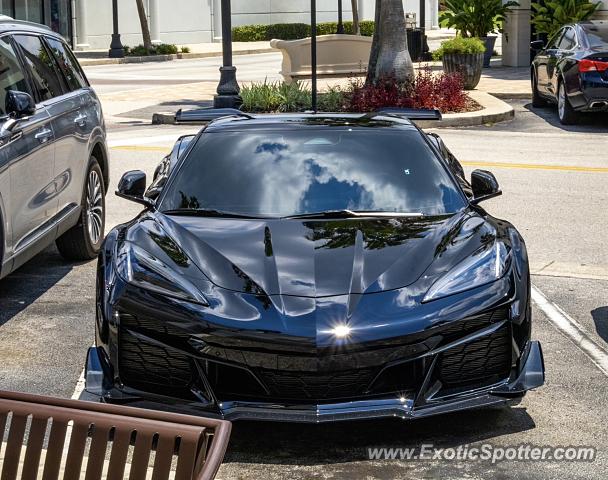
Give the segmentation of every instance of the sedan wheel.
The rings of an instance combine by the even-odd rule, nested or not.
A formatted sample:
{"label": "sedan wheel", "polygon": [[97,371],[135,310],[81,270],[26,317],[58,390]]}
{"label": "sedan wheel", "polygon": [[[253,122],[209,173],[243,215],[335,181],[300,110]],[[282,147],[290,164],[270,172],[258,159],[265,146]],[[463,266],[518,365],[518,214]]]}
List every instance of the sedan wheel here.
{"label": "sedan wheel", "polygon": [[561,124],[566,125],[571,125],[577,123],[578,119],[578,114],[572,107],[566,93],[564,83],[560,82],[558,89],[558,116]]}

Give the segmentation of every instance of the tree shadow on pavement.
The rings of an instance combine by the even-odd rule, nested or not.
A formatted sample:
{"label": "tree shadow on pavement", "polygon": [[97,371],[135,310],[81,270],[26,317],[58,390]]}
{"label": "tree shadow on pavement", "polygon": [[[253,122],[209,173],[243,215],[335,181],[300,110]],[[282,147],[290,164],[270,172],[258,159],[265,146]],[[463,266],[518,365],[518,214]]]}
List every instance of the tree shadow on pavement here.
{"label": "tree shadow on pavement", "polygon": [[0,326],[6,323],[38,299],[68,274],[76,264],[67,262],[59,254],[54,246],[46,249],[20,268],[0,281]]}
{"label": "tree shadow on pavement", "polygon": [[603,306],[590,311],[595,324],[596,330],[598,334],[604,341],[608,343],[608,306]]}
{"label": "tree shadow on pavement", "polygon": [[291,465],[320,465],[369,460],[367,449],[377,447],[418,448],[423,444],[432,444],[436,447],[445,448],[482,441],[501,436],[529,430],[536,426],[526,409],[519,407],[513,408],[497,407],[447,414],[425,419],[409,420],[392,419],[384,420],[341,422],[325,424],[301,424],[258,422],[235,422],[225,462]]}

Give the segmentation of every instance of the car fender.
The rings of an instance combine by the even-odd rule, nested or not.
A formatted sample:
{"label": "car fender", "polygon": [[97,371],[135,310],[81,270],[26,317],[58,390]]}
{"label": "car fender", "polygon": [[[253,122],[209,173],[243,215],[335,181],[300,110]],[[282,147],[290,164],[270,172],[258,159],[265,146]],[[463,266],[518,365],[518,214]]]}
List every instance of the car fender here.
{"label": "car fender", "polygon": [[109,183],[109,174],[110,168],[109,157],[109,153],[104,129],[100,126],[96,126],[89,137],[88,146],[88,156],[90,157],[96,149],[101,153],[102,158],[98,158],[104,177],[104,181],[106,188],[106,194]]}

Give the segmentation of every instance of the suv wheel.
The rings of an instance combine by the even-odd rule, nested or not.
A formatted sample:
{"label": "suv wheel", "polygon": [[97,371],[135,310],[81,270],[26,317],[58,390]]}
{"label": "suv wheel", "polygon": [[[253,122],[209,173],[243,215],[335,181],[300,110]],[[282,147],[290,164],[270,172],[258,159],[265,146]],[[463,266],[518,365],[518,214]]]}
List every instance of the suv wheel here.
{"label": "suv wheel", "polygon": [[572,107],[566,93],[564,83],[563,81],[559,83],[558,90],[558,116],[561,124],[566,125],[570,125],[578,123],[579,114]]}
{"label": "suv wheel", "polygon": [[538,85],[535,73],[533,69],[531,76],[532,98],[532,106],[536,108],[545,107],[547,103],[540,94],[538,90]]}
{"label": "suv wheel", "polygon": [[71,260],[88,260],[93,258],[98,254],[104,237],[105,215],[105,194],[102,173],[96,158],[91,156],[84,185],[82,201],[82,211],[78,224],[59,237],[56,242],[59,251],[64,258]]}

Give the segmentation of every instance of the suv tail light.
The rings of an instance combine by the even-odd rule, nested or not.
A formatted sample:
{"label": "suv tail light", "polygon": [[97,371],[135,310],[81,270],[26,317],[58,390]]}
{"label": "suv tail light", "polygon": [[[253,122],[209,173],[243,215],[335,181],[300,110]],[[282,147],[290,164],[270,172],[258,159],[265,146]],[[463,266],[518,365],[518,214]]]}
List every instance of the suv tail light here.
{"label": "suv tail light", "polygon": [[608,62],[589,59],[583,59],[579,61],[579,72],[589,72],[594,71],[603,72],[608,70]]}

